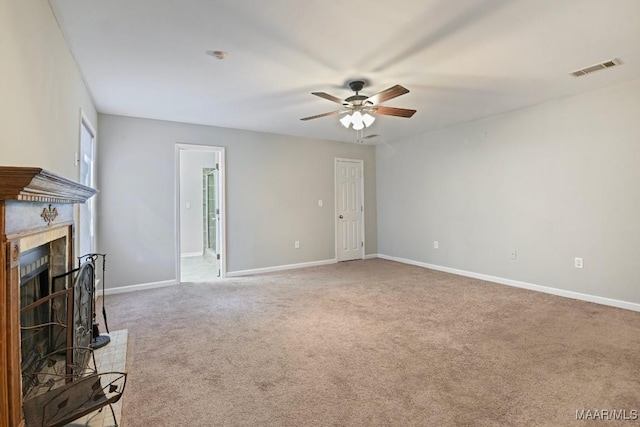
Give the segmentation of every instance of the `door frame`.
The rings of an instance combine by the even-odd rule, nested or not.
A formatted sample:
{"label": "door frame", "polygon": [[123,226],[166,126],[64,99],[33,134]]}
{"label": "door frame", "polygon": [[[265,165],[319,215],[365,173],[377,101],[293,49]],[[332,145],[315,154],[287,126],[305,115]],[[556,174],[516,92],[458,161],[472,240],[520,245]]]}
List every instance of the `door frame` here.
{"label": "door frame", "polygon": [[181,283],[181,252],[180,219],[180,155],[181,151],[208,151],[217,152],[219,156],[218,162],[219,166],[220,210],[220,219],[219,223],[220,231],[219,235],[220,241],[220,278],[226,278],[226,272],[227,261],[226,250],[226,216],[225,177],[226,173],[225,162],[225,147],[193,144],[176,143],[175,148],[175,175],[174,179],[175,197],[174,201],[175,217],[175,256],[176,272],[177,276],[176,280],[178,284]]}
{"label": "door frame", "polygon": [[[82,127],[86,128],[92,139],[91,143],[92,157],[91,174],[92,182],[90,186],[94,188],[97,186],[97,132],[95,127],[83,109],[80,107],[80,117],[78,133],[78,150],[75,154],[75,165],[77,168],[77,181],[81,183],[81,169],[82,143]],[[97,244],[97,195],[84,202],[92,208],[88,208],[90,219],[93,225],[93,236],[91,236],[91,245],[94,253],[96,252]],[[74,214],[77,221],[76,231],[74,239],[74,251],[79,252],[81,245],[80,221],[84,220],[80,205],[76,204],[74,208]],[[76,256],[84,255],[77,252]]]}
{"label": "door frame", "polygon": [[361,224],[360,231],[362,238],[361,255],[361,259],[365,259],[365,249],[366,245],[365,230],[365,208],[364,185],[364,160],[360,159],[342,158],[336,158],[334,160],[334,223],[335,257],[336,262],[339,262],[338,255],[339,247],[338,243],[339,239],[339,230],[338,211],[339,207],[338,200],[338,181],[337,177],[338,167],[338,162],[342,161],[346,162],[359,163],[361,171],[361,183],[360,187],[362,208],[361,211]]}

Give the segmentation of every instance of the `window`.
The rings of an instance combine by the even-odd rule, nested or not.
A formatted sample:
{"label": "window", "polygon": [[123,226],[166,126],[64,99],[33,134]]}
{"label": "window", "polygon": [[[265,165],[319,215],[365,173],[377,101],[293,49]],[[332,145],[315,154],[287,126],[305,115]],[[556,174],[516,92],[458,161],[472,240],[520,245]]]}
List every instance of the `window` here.
{"label": "window", "polygon": [[[80,166],[80,183],[93,188],[95,185],[95,167],[94,163],[95,157],[95,131],[83,115],[81,122],[79,166]],[[78,251],[77,255],[81,256],[87,254],[95,252],[95,196],[88,200],[85,204],[81,204],[79,210],[78,233],[79,237],[78,242]]]}

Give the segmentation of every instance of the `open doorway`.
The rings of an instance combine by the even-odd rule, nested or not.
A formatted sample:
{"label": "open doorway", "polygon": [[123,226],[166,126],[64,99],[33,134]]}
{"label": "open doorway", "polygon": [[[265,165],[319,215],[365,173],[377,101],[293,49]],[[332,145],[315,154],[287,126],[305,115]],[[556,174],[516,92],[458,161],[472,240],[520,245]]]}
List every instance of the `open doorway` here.
{"label": "open doorway", "polygon": [[177,247],[177,274],[180,282],[205,282],[214,281],[225,276],[224,203],[224,148],[189,144],[176,144],[176,171],[177,183],[176,187]]}

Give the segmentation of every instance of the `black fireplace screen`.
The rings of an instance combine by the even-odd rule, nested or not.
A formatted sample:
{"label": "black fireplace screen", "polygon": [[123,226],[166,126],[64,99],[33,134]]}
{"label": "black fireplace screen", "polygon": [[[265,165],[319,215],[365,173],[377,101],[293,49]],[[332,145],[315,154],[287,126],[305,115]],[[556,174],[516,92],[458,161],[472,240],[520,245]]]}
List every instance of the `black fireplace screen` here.
{"label": "black fireplace screen", "polygon": [[62,376],[68,379],[82,374],[88,362],[90,352],[86,351],[90,346],[91,340],[94,288],[94,262],[89,260],[76,269],[50,279],[46,251],[39,250],[20,259],[26,258],[32,266],[23,269],[30,272],[21,278],[21,309],[20,313],[21,333],[22,390],[24,399],[34,397],[50,390],[60,383],[56,379]]}

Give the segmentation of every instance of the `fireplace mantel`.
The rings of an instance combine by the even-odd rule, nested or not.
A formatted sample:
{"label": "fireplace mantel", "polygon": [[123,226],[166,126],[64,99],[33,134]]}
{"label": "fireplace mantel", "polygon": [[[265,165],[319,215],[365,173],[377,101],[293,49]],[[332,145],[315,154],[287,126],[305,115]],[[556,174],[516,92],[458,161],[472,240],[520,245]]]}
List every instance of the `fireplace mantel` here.
{"label": "fireplace mantel", "polygon": [[66,242],[63,262],[67,271],[73,269],[73,203],[84,203],[98,191],[40,168],[24,167],[0,166],[0,237],[2,241],[0,247],[0,427],[13,427],[24,426],[22,410],[20,343],[20,259],[22,251],[31,247],[62,238]]}
{"label": "fireplace mantel", "polygon": [[83,203],[98,191],[40,168],[28,167],[0,167],[0,200],[15,200],[50,203]]}

